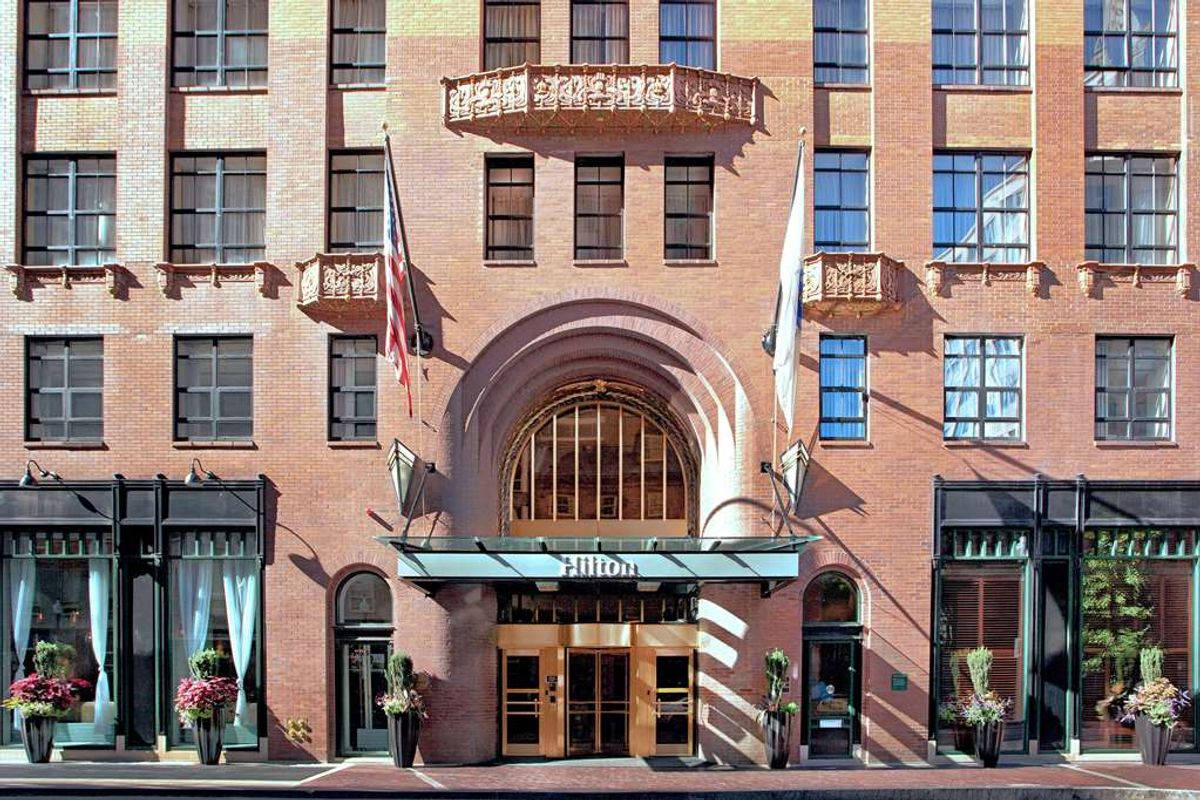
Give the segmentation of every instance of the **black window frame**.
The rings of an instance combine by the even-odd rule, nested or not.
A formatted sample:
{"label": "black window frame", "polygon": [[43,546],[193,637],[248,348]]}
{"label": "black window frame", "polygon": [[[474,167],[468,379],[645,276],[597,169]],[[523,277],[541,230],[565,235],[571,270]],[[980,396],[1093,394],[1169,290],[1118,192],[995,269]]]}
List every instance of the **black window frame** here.
{"label": "black window frame", "polygon": [[[869,434],[869,399],[870,395],[869,352],[867,336],[860,334],[834,334],[822,333],[819,339],[818,362],[818,428],[819,438],[824,441],[867,441]],[[821,364],[826,358],[837,361],[862,361],[863,386],[846,386],[834,384],[826,385]],[[824,399],[827,393],[858,393],[861,397],[862,416],[858,417],[826,416]],[[852,340],[862,343],[862,354],[825,353],[824,342],[833,340],[842,341]],[[826,424],[832,425],[849,424],[862,424],[862,436],[826,434],[825,429]]]}
{"label": "black window frame", "polygon": [[[1093,152],[1085,154],[1085,258],[1105,263],[1178,264],[1180,233],[1179,200],[1180,183],[1178,155],[1161,153],[1122,153]],[[1153,179],[1164,175],[1153,168],[1149,171],[1134,171],[1138,162],[1147,159],[1155,163],[1166,158],[1172,161],[1171,177],[1174,182],[1173,207],[1164,211],[1156,207],[1149,209],[1135,209],[1131,189],[1132,179],[1140,177]],[[1174,245],[1155,244],[1148,246],[1133,246],[1135,217],[1174,217]],[[1117,250],[1116,246],[1110,247],[1104,242],[1088,242],[1089,218],[1099,214],[1102,238],[1105,231],[1105,218],[1119,213],[1124,217],[1124,241],[1122,257],[1119,261],[1110,260],[1106,251]],[[1114,160],[1121,160],[1122,207],[1119,211],[1109,209],[1103,185],[1105,178],[1119,174],[1105,169]],[[1101,179],[1100,206],[1090,203],[1087,188],[1088,179],[1097,177]],[[1165,260],[1147,260],[1134,258],[1133,251],[1149,251],[1166,256]],[[1099,163],[1099,170],[1093,167]]]}
{"label": "black window frame", "polygon": [[[384,246],[385,159],[384,151],[379,149],[330,150],[328,161],[327,244],[330,253],[364,253],[383,252]],[[352,174],[358,176],[379,175],[378,205],[364,205],[359,191],[354,206],[336,205],[335,186],[335,176]],[[347,241],[334,238],[335,231],[334,214],[378,215],[379,240],[367,241]],[[357,167],[351,168],[335,167],[336,159],[351,157],[359,159]],[[378,157],[378,169],[362,166],[361,160],[363,156]]]}
{"label": "black window frame", "polygon": [[[842,13],[842,2],[838,0],[824,0],[836,4],[838,21],[836,25],[824,25],[816,22],[820,15],[814,1],[813,16],[813,33],[814,83],[820,85],[840,84],[845,85],[868,85],[870,81],[870,44],[869,40],[870,10],[868,0],[855,0],[863,5],[862,17],[863,23],[862,27],[847,24]],[[818,61],[818,40],[823,36],[836,37],[838,42],[838,58],[834,61]],[[843,45],[847,37],[861,38],[865,58],[861,63],[848,60],[843,54]]]}
{"label": "black window frame", "polygon": [[[1015,86],[1024,87],[1030,85],[1030,66],[1031,54],[1030,31],[1030,0],[1024,0],[1024,27],[1009,27],[1007,2],[1000,5],[1004,20],[1002,27],[984,27],[982,0],[972,0],[972,17],[971,28],[960,27],[953,21],[950,26],[938,26],[936,8],[932,16],[932,38],[931,51],[934,86],[959,85]],[[939,37],[949,37],[951,54],[956,52],[955,39],[970,36],[974,39],[973,65],[960,64],[955,60],[944,62],[937,61],[937,42]],[[985,40],[990,37],[999,37],[1004,44],[1005,60],[1001,62],[988,62],[985,58]],[[1024,50],[1025,60],[1024,65],[1008,63],[1009,39],[1023,37],[1025,42]],[[939,79],[939,70],[944,73],[948,70],[950,80]],[[958,80],[960,74],[964,76],[969,72],[973,80]],[[1002,80],[989,80],[998,74]]]}
{"label": "black window frame", "polygon": [[[934,152],[933,173],[935,185],[933,211],[933,248],[934,260],[956,263],[1001,263],[1020,264],[1029,262],[1031,249],[1030,239],[1031,209],[1030,156],[1027,152],[938,150]],[[957,166],[957,159],[966,157],[973,158],[974,192],[972,207],[953,205],[949,206],[937,205],[936,176],[948,174],[953,188],[955,175],[971,174]],[[1020,206],[984,206],[986,175],[1024,175],[1024,204]],[[1021,243],[988,244],[982,240],[988,213],[1005,215],[1024,214],[1024,237]],[[965,244],[954,241],[938,241],[937,236],[938,213],[949,213],[953,216],[971,211],[975,217],[975,237],[973,243]],[[1000,260],[984,258],[986,250],[1021,251],[1020,258]],[[985,168],[988,159],[1003,159],[1001,171]],[[1014,171],[1008,168],[1008,159],[1017,158],[1022,168]],[[972,249],[971,258],[959,259],[956,250]],[[952,158],[949,170],[938,166],[939,158]]]}
{"label": "black window frame", "polygon": [[[95,5],[97,25],[102,18],[101,5],[111,5],[114,28],[110,31],[81,31],[80,0],[24,0],[24,85],[27,90],[38,92],[111,92],[116,90],[116,51],[118,8],[117,0],[94,0],[88,5]],[[69,5],[69,29],[64,33],[31,33],[34,6],[41,5],[46,6],[64,2]],[[67,65],[31,68],[32,59],[31,49],[34,42],[46,42],[47,65],[52,42],[67,40]],[[83,41],[96,42],[98,55],[103,56],[107,49],[111,62],[99,57],[100,63],[93,67],[80,67],[80,46]],[[47,82],[54,76],[67,75],[66,86],[37,85],[35,78],[45,78]],[[81,76],[95,76],[95,84],[81,85]],[[106,48],[105,41],[111,41],[112,45]]]}
{"label": "black window frame", "polygon": [[[1114,335],[1100,334],[1095,337],[1095,395],[1094,436],[1097,441],[1174,441],[1174,420],[1175,405],[1174,396],[1176,378],[1175,371],[1175,337],[1168,335]],[[1138,358],[1136,344],[1140,341],[1166,342],[1168,352],[1165,357],[1151,356],[1141,356],[1143,360],[1163,361],[1167,366],[1167,384],[1165,388],[1140,388],[1136,385],[1137,365]],[[1106,362],[1110,357],[1128,361],[1126,372],[1127,387],[1108,387],[1106,378],[1104,387],[1100,383],[1102,359]],[[1137,394],[1160,394],[1166,397],[1166,417],[1139,417],[1134,413]],[[1115,393],[1126,394],[1126,415],[1122,417],[1109,416],[1104,398]],[[1166,436],[1134,436],[1133,431],[1137,423],[1160,424],[1165,420],[1167,431]],[[1101,354],[1100,341],[1111,343],[1124,341],[1127,345],[1125,356],[1117,356],[1107,353]],[[1110,434],[1108,427],[1111,423],[1126,424],[1128,433],[1124,436]],[[1101,436],[1101,425],[1106,426]],[[1107,366],[1102,373],[1107,376]]]}
{"label": "black window frame", "polygon": [[[372,87],[384,86],[386,82],[386,8],[387,0],[373,0],[383,6],[383,21],[381,27],[373,27],[362,23],[361,5],[359,7],[358,17],[354,24],[338,24],[338,8],[342,0],[331,0],[330,13],[330,36],[329,43],[330,85],[337,87],[355,86]],[[361,43],[356,39],[366,36],[382,36],[384,44],[382,61],[364,61],[357,58],[340,62],[335,59],[336,45],[339,36],[356,37],[355,51],[356,55],[361,54]],[[353,72],[355,80],[339,80],[339,70]],[[355,0],[361,4],[364,0]]]}
{"label": "black window frame", "polygon": [[[1084,0],[1084,86],[1175,88],[1179,87],[1179,67],[1180,61],[1179,44],[1180,2],[1172,2],[1173,16],[1169,28],[1160,28],[1155,2],[1150,4],[1151,22],[1149,30],[1134,32],[1130,0],[1123,0],[1124,29],[1110,29],[1102,27],[1092,27],[1089,22],[1090,15],[1088,6],[1093,0]],[[1123,40],[1124,65],[1109,65],[1091,59],[1093,42],[1118,38]],[[1149,39],[1151,54],[1151,67],[1133,66],[1134,39]],[[1170,68],[1154,66],[1158,41],[1170,41],[1174,64]],[[1138,76],[1149,76],[1146,82],[1135,80]],[[1106,52],[1106,48],[1101,47],[1101,53]],[[1106,76],[1114,76],[1110,82]]]}
{"label": "black window frame", "polygon": [[[179,442],[252,441],[254,430],[254,338],[252,334],[180,334],[173,337],[173,440]],[[211,386],[182,386],[178,363],[184,358],[194,358],[182,355],[180,345],[182,341],[211,341],[212,381]],[[250,362],[250,384],[222,386],[218,383],[218,362],[223,358],[248,358]],[[249,396],[250,416],[223,416],[220,412],[220,396],[225,392],[246,392]],[[210,406],[208,417],[184,417],[178,397],[183,393],[208,394]],[[248,356],[238,353],[223,356],[219,351],[221,342],[240,341],[249,342]],[[217,432],[221,422],[247,422],[247,432],[243,435],[222,435]],[[210,436],[181,435],[181,425],[192,425],[207,421],[210,425]]]}
{"label": "black window frame", "polygon": [[[984,441],[1019,442],[1024,440],[1025,382],[1025,337],[1020,335],[996,334],[945,334],[943,341],[943,402],[943,440],[948,441]],[[945,373],[946,343],[951,340],[974,340],[978,345],[976,354],[950,354],[955,358],[972,358],[978,361],[979,382],[977,386],[963,385],[947,386]],[[1017,387],[988,387],[986,365],[988,357],[1017,361],[1021,380]],[[1017,412],[1015,416],[994,416],[987,413],[987,395],[989,391],[1013,392],[1017,394]],[[972,392],[976,394],[977,415],[969,416],[951,416],[948,412],[947,395],[952,391],[961,393]],[[1009,340],[1017,342],[1019,350],[1015,356],[1006,354],[988,356],[986,343],[990,340]],[[1000,424],[1016,423],[1016,434],[1012,436],[986,436],[987,423]],[[946,432],[945,425],[955,423],[977,424],[978,435],[959,435]]]}
{"label": "black window frame", "polygon": [[[623,155],[592,155],[576,156],[574,172],[574,260],[579,261],[619,261],[625,258],[626,239],[625,232],[625,159]],[[620,242],[618,247],[582,247],[579,243],[579,221],[592,218],[618,219],[620,224]],[[579,207],[579,194],[581,186],[602,186],[605,185],[616,185],[620,187],[621,200],[620,209],[616,215],[597,212],[581,214]],[[618,181],[597,180],[580,183],[580,170],[584,168],[601,167],[619,167],[620,177]],[[614,252],[582,254],[582,250],[595,251],[619,251]]]}
{"label": "black window frame", "polygon": [[[670,261],[690,260],[709,261],[714,260],[715,218],[715,159],[712,154],[700,155],[669,155],[664,158],[664,259]],[[669,202],[669,186],[707,186],[708,211],[692,212],[690,203],[684,211],[672,211]],[[707,235],[703,246],[689,240],[684,242],[673,242],[671,238],[671,220],[705,220]],[[672,179],[670,173],[672,167],[687,169],[687,176],[682,180]],[[707,169],[707,180],[694,180],[692,176],[693,167]],[[672,252],[672,247],[681,252]],[[690,191],[687,196],[690,202]],[[690,223],[687,227],[690,232]]]}
{"label": "black window frame", "polygon": [[[74,153],[61,155],[34,153],[24,157],[21,247],[22,263],[29,265],[60,266],[92,266],[116,261],[116,155],[112,153],[82,154]],[[68,184],[67,209],[31,209],[31,181],[42,178],[48,179],[66,177]],[[78,183],[81,178],[97,180],[97,204],[95,208],[83,209],[79,207]],[[97,246],[88,246],[79,244],[79,220],[90,217],[97,218]],[[50,243],[50,218],[67,218],[68,242],[64,245]],[[29,244],[32,219],[45,219],[46,245],[34,246]],[[103,217],[110,217],[112,247],[99,246],[99,219]],[[95,172],[80,172],[80,161],[108,162],[112,168],[103,172],[99,163]],[[99,187],[104,180],[112,184],[112,194],[107,201],[107,210],[100,202]],[[69,260],[56,262],[52,259],[31,258],[31,253],[66,253]],[[49,172],[51,163],[66,160],[68,167],[66,175]],[[81,252],[97,253],[94,261],[80,261],[77,255]],[[44,173],[34,174],[30,167],[38,163],[45,163],[47,167]]]}
{"label": "black window frame", "polygon": [[[534,206],[536,195],[536,175],[532,153],[502,153],[485,155],[484,239],[484,257],[486,261],[499,262],[529,262],[534,260],[535,251]],[[510,187],[528,187],[529,197],[529,215],[509,213],[505,214],[493,213],[492,191]],[[518,247],[508,243],[498,244],[493,232],[493,223],[528,222],[529,237],[526,246]],[[492,173],[513,169],[528,169],[530,177],[528,182],[514,180],[498,181]]]}
{"label": "black window frame", "polygon": [[[376,441],[378,434],[378,370],[376,357],[378,345],[376,334],[334,334],[329,336],[328,353],[327,424],[327,436],[330,441]],[[368,384],[349,383],[338,386],[335,382],[335,365],[339,359],[355,361],[366,356],[341,354],[336,352],[336,344],[340,341],[360,343],[370,342],[370,358],[374,367],[371,371],[372,383]],[[338,416],[336,412],[338,394],[352,394],[357,399],[358,394],[371,394],[373,412],[369,417],[356,415]],[[338,425],[354,426],[371,425],[370,434],[354,435],[344,435],[338,432]]]}
{"label": "black window frame", "polygon": [[[268,79],[269,47],[264,45],[262,63],[249,63],[249,53],[245,63],[234,65],[227,63],[226,55],[227,51],[226,43],[228,39],[267,40],[269,36],[268,27],[256,28],[247,27],[231,28],[228,18],[229,3],[242,2],[246,7],[246,17],[250,16],[250,4],[262,2],[264,19],[269,15],[269,0],[214,0],[217,16],[215,28],[181,28],[179,5],[192,0],[172,0],[171,12],[172,24],[171,72],[172,87],[185,89],[195,87],[242,88],[257,89],[266,88]],[[198,65],[195,55],[197,42],[205,39],[216,39],[214,64]],[[180,43],[191,40],[191,63],[181,64]],[[193,78],[199,74],[216,74],[217,80],[211,83],[200,83]],[[230,76],[242,75],[242,82],[230,82]],[[190,81],[183,81],[181,76],[194,76]]]}
{"label": "black window frame", "polygon": [[[630,59],[630,19],[629,0],[570,0],[570,64],[590,63],[609,64],[628,64]],[[585,36],[576,32],[575,8],[585,6],[619,6],[624,8],[625,32],[623,36],[610,35],[606,29],[599,33]],[[586,62],[577,55],[576,44],[585,42],[600,42],[606,54],[612,42],[621,42],[624,46],[624,54],[621,58],[596,62]]]}
{"label": "black window frame", "polygon": [[[483,0],[483,37],[482,62],[484,71],[519,66],[524,63],[538,64],[541,58],[541,0]],[[504,36],[494,35],[490,29],[490,21],[489,8],[516,8],[519,7],[537,7],[536,30],[532,35],[516,36]],[[493,57],[493,47],[500,51],[507,45],[521,45],[525,47],[527,56],[529,48],[533,46],[532,58],[527,57],[520,62],[509,63],[510,59]]]}
{"label": "black window frame", "polygon": [[[24,359],[24,440],[30,442],[75,442],[92,443],[104,441],[104,336],[25,336]],[[34,363],[35,359],[40,361],[59,360],[63,361],[63,385],[59,387],[33,386]],[[71,365],[81,361],[98,361],[100,365],[100,382],[98,386],[71,386]],[[36,397],[46,394],[56,394],[62,397],[61,417],[43,417],[35,414]],[[78,394],[93,394],[99,397],[100,408],[98,416],[86,416],[74,414],[74,397]],[[63,426],[63,436],[34,435],[34,427],[47,421],[60,422]],[[62,342],[62,358],[42,355],[34,356],[33,351],[37,343],[48,344]],[[70,352],[72,343],[99,343],[99,355],[84,354],[74,355]],[[72,435],[72,424],[95,423],[99,425],[97,435]]]}
{"label": "black window frame", "polygon": [[[871,155],[869,150],[822,148],[814,151],[813,161],[814,211],[814,251],[835,252],[869,252],[871,241]],[[861,205],[847,204],[842,181],[842,174],[864,175],[865,195]],[[849,240],[843,236],[842,216],[850,214],[865,214],[864,240]],[[818,238],[817,217],[825,213],[838,214],[838,239]],[[838,204],[818,202],[818,189],[823,176],[835,176],[838,183]],[[862,157],[864,161],[861,168],[855,165],[846,166],[846,156]],[[838,160],[836,168],[825,167],[821,163],[831,156],[836,156]]]}
{"label": "black window frame", "polygon": [[[716,0],[661,0],[659,4],[659,63],[676,63],[680,65],[709,70],[717,70],[716,16]],[[693,63],[690,55],[683,61],[667,59],[663,46],[670,43],[682,43],[686,52],[690,52],[692,44],[707,45],[709,58],[701,63]],[[689,24],[691,17],[688,11],[694,6],[709,8],[710,35],[695,34],[691,31]],[[669,7],[683,6],[685,31],[681,33],[664,33],[665,16]]]}
{"label": "black window frame", "polygon": [[[171,154],[171,220],[169,245],[172,263],[185,264],[226,263],[253,263],[264,259],[266,251],[266,186],[267,174],[266,153],[262,151],[185,152]],[[225,176],[262,176],[264,201],[262,208],[242,207],[225,207],[224,202]],[[214,206],[210,209],[193,206],[180,208],[176,203],[176,179],[214,175]],[[263,240],[261,244],[247,242],[231,244],[224,241],[225,231],[223,221],[225,214],[261,214],[263,218]],[[178,224],[183,216],[211,213],[214,217],[214,240],[210,246],[201,247],[198,242],[188,245],[177,244]],[[190,171],[181,172],[178,166],[181,160],[210,159],[216,159],[215,171],[211,173],[199,170],[194,164]],[[245,159],[262,158],[262,169],[229,170],[226,165],[226,159]],[[259,250],[257,257],[240,260],[228,260],[226,250]],[[214,250],[212,259],[187,258],[181,251],[191,251]]]}

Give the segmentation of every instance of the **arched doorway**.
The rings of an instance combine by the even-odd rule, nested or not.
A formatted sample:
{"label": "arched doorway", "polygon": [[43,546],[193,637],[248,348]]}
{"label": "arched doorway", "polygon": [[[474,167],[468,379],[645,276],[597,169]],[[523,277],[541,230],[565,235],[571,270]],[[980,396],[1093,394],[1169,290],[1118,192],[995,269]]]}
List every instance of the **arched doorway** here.
{"label": "arched doorway", "polygon": [[861,625],[859,592],[854,582],[841,572],[829,571],[816,576],[806,587],[803,597],[803,628],[804,648],[803,683],[805,687],[803,709],[803,734],[809,759],[847,757],[852,756],[854,745],[860,741],[859,724],[859,709],[861,702]]}
{"label": "arched doorway", "polygon": [[357,572],[344,579],[338,589],[335,607],[335,628],[337,684],[338,751],[342,756],[387,751],[387,730],[386,717],[374,700],[387,689],[384,674],[387,659],[390,654],[393,625],[391,592],[386,580],[372,572]]}

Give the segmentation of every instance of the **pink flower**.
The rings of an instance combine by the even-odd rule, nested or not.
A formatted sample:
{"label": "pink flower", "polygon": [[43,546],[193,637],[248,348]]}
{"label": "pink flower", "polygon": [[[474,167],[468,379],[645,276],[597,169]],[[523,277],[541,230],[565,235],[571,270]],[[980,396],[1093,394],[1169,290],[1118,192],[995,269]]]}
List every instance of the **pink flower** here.
{"label": "pink flower", "polygon": [[238,690],[236,682],[230,678],[219,677],[196,679],[184,677],[181,681],[176,693],[175,704],[176,711],[182,716],[193,718],[210,716],[214,710],[231,705],[236,699]]}

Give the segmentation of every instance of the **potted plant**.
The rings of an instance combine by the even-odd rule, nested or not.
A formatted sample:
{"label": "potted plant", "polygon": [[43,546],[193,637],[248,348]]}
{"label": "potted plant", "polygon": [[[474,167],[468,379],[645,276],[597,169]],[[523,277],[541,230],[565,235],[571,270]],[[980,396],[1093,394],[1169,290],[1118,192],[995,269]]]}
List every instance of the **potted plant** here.
{"label": "potted plant", "polygon": [[952,732],[954,749],[959,752],[968,755],[974,755],[975,750],[974,737],[974,729],[966,724],[962,715],[964,705],[962,701],[956,699],[940,703],[938,707],[938,721],[941,726],[949,728]]}
{"label": "potted plant", "polygon": [[378,699],[378,704],[388,717],[389,751],[396,767],[406,768],[413,766],[420,731],[421,721],[426,715],[423,698],[416,690],[417,677],[413,670],[413,661],[406,653],[396,652],[389,657],[385,670],[387,692]]}
{"label": "potted plant", "polygon": [[792,719],[798,710],[798,704],[793,701],[783,702],[783,696],[787,682],[787,675],[790,659],[780,648],[774,648],[766,653],[764,659],[764,668],[767,684],[766,694],[760,709],[762,722],[764,729],[764,743],[768,764],[771,769],[782,769],[787,767],[790,750],[790,735]]}
{"label": "potted plant", "polygon": [[1146,765],[1162,765],[1166,763],[1173,732],[1184,710],[1190,703],[1188,692],[1179,689],[1168,679],[1162,675],[1163,650],[1156,646],[1141,649],[1140,655],[1141,682],[1126,699],[1121,720],[1126,724],[1132,723],[1135,727],[1141,759]]}
{"label": "potted plant", "polygon": [[984,647],[978,647],[967,654],[968,669],[974,691],[972,695],[962,706],[962,718],[964,723],[974,729],[974,749],[984,767],[993,767],[997,765],[1004,734],[1004,726],[1011,703],[1009,699],[1001,697],[989,687],[990,673],[994,658],[992,652]]}
{"label": "potted plant", "polygon": [[53,746],[54,724],[67,714],[81,694],[90,684],[82,679],[68,679],[66,675],[67,667],[74,654],[74,649],[68,645],[42,641],[37,643],[33,659],[34,672],[10,684],[9,696],[3,702],[4,706],[20,716],[20,728],[26,756],[29,763],[45,763],[49,761]]}
{"label": "potted plant", "polygon": [[184,725],[193,728],[199,761],[207,766],[219,763],[223,745],[225,709],[235,702],[237,695],[237,685],[235,680],[217,675],[224,654],[212,649],[199,650],[189,658],[188,664],[191,677],[183,677],[177,689],[175,700],[175,708]]}

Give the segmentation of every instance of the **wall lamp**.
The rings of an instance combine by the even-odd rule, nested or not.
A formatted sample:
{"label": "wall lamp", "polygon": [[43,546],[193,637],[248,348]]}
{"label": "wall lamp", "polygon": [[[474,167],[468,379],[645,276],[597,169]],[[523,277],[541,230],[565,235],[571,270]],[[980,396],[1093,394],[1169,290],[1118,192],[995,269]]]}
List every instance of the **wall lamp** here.
{"label": "wall lamp", "polygon": [[211,471],[205,468],[198,458],[193,458],[187,475],[184,479],[184,484],[189,486],[204,480],[218,480],[217,476]]}
{"label": "wall lamp", "polygon": [[62,482],[61,478],[57,473],[43,468],[35,461],[31,459],[26,462],[24,475],[20,479],[18,485],[22,488],[37,484],[31,468],[36,468],[38,472],[38,476],[43,479],[49,478]]}

